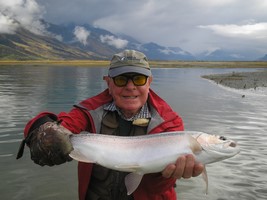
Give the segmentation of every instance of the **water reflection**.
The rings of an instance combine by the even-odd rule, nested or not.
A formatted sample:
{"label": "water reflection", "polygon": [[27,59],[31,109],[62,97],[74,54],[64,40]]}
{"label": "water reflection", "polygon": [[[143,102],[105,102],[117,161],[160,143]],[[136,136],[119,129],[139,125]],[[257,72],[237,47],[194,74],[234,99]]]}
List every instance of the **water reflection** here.
{"label": "water reflection", "polygon": [[[153,69],[154,78],[152,88],[161,96],[168,101],[173,108],[182,116],[187,130],[195,130],[224,135],[237,141],[241,147],[242,152],[234,158],[207,166],[209,178],[209,195],[205,195],[205,185],[201,177],[178,181],[177,188],[179,199],[234,199],[265,199],[267,194],[266,183],[267,177],[266,172],[267,156],[266,142],[267,124],[267,94],[259,96],[249,93],[242,99],[242,93],[225,89],[199,77],[205,74],[239,71],[244,69],[183,69]],[[29,157],[29,152],[26,148],[24,157],[16,162],[15,158],[25,123],[39,112],[45,110],[57,113],[61,111],[68,111],[72,105],[103,90],[106,86],[101,77],[107,73],[106,68],[62,67],[34,66],[30,67],[16,66],[0,67],[0,160],[1,180],[0,187],[1,199],[77,199],[77,192],[76,161],[56,167],[40,167],[33,164]]]}

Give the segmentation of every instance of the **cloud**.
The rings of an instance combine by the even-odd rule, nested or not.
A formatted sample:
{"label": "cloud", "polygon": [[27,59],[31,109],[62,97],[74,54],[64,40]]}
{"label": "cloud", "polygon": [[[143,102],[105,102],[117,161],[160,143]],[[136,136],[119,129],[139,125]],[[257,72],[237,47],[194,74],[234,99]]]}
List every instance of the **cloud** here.
{"label": "cloud", "polygon": [[229,24],[220,25],[220,24],[211,25],[201,26],[203,25],[198,26],[199,28],[206,29],[213,31],[215,34],[226,37],[241,38],[262,39],[267,38],[267,22],[263,22],[261,23],[247,24],[243,25]]}
{"label": "cloud", "polygon": [[7,34],[14,34],[16,30],[19,26],[18,24],[13,21],[15,20],[13,20],[7,16],[0,14],[0,33]]}
{"label": "cloud", "polygon": [[128,43],[128,42],[129,41],[118,38],[113,37],[115,36],[109,35],[100,35],[100,39],[102,43],[106,43],[111,46],[113,46],[118,49],[121,49],[126,47]]}
{"label": "cloud", "polygon": [[[25,16],[29,16],[28,21],[39,21],[43,16],[46,21],[56,24],[67,23],[73,22],[79,24],[90,24],[107,30],[115,34],[122,33],[130,36],[143,43],[154,42],[162,46],[175,47],[179,47],[194,54],[200,53],[210,49],[218,48],[223,49],[226,47],[255,52],[266,54],[266,46],[267,41],[264,32],[266,32],[265,25],[267,17],[267,0],[214,0],[207,2],[207,0],[149,0],[145,1],[141,0],[78,0],[73,1],[59,0],[0,0],[0,34],[3,29],[10,32],[16,30],[16,22]],[[26,2],[38,2],[39,6],[35,6],[35,12],[29,6],[25,6]],[[106,39],[109,37],[102,36],[102,41],[112,43],[113,39]],[[21,10],[25,10],[22,15]],[[34,23],[25,23],[28,24],[32,25]],[[11,16],[10,13],[16,13]],[[7,26],[12,23],[13,26]]]}
{"label": "cloud", "polygon": [[22,27],[36,34],[41,34],[46,33],[45,26],[41,21],[42,17],[44,13],[44,9],[40,6],[37,4],[35,0],[0,0],[0,33],[5,33],[14,34],[17,29],[17,28]]}
{"label": "cloud", "polygon": [[160,52],[165,54],[168,55],[173,54],[180,55],[184,55],[188,54],[184,51],[183,50],[175,51],[168,48],[164,48],[166,49],[159,49]]}
{"label": "cloud", "polygon": [[74,33],[75,36],[77,40],[83,44],[85,47],[87,44],[87,39],[90,34],[90,30],[89,32],[86,28],[80,26],[76,26],[73,33]]}

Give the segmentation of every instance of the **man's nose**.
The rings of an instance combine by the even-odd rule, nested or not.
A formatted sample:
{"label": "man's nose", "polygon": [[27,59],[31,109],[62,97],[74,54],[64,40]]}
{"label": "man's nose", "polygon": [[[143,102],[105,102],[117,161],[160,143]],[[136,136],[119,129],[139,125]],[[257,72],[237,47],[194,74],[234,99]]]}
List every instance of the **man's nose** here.
{"label": "man's nose", "polygon": [[128,79],[128,83],[127,81],[126,87],[135,87],[135,86],[132,80],[130,79]]}

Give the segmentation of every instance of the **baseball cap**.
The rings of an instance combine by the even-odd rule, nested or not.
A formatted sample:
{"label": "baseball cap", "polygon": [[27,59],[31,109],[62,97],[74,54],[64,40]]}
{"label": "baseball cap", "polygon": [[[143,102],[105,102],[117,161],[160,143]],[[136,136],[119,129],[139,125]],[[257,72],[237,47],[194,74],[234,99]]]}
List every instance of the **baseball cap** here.
{"label": "baseball cap", "polygon": [[137,73],[142,74],[147,76],[151,76],[151,69],[150,69],[148,61],[145,55],[141,52],[134,50],[124,50],[124,51],[114,55],[111,60],[108,74],[110,77],[114,77],[125,73]]}

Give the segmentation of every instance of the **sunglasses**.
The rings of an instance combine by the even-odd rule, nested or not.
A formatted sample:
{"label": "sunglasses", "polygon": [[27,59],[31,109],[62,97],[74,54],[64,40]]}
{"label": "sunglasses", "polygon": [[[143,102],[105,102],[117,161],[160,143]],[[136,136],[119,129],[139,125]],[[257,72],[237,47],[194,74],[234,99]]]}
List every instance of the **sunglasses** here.
{"label": "sunglasses", "polygon": [[148,77],[144,75],[139,74],[137,75],[122,75],[116,76],[112,78],[115,85],[119,87],[123,87],[127,85],[129,80],[133,80],[132,81],[135,86],[142,86],[146,84],[147,80]]}

